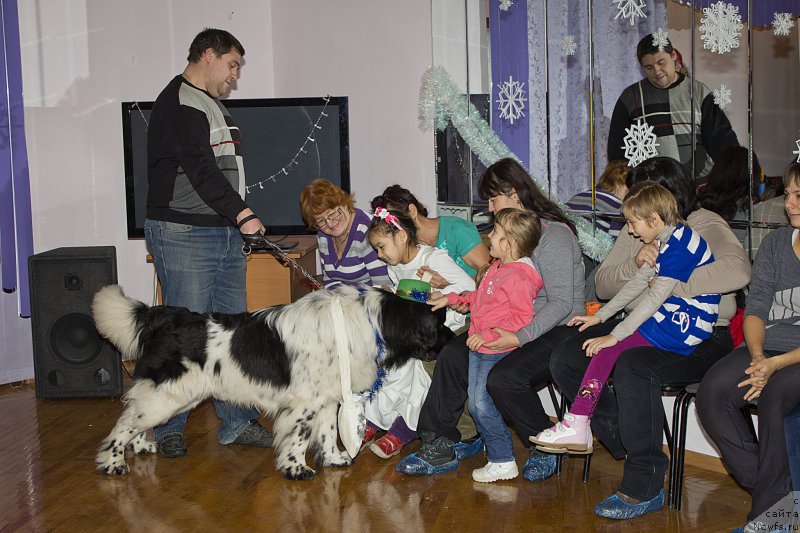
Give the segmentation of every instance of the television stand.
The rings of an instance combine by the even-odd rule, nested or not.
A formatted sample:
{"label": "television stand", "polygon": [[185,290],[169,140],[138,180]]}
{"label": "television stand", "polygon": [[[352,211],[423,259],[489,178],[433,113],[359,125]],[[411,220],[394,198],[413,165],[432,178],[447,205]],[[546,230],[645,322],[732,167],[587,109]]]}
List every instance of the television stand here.
{"label": "television stand", "polygon": [[[304,276],[290,267],[285,265],[272,253],[266,250],[254,250],[247,258],[247,303],[249,311],[271,306],[290,303],[311,292],[311,288]],[[317,271],[317,238],[313,235],[289,235],[282,242],[297,242],[296,246],[284,252],[313,276]],[[267,236],[272,240],[283,236]]]}
{"label": "television stand", "polygon": [[[311,292],[312,288],[304,276],[290,267],[283,264],[274,254],[264,250],[252,251],[247,258],[246,284],[247,288],[247,306],[249,312],[266,307],[291,303]],[[282,241],[298,243],[293,248],[285,252],[288,256],[299,264],[308,272],[314,275],[317,271],[317,240],[315,235],[289,235]],[[148,254],[147,262],[152,264],[152,257]],[[273,240],[284,236],[268,236]],[[161,302],[160,285],[159,286],[159,302]]]}

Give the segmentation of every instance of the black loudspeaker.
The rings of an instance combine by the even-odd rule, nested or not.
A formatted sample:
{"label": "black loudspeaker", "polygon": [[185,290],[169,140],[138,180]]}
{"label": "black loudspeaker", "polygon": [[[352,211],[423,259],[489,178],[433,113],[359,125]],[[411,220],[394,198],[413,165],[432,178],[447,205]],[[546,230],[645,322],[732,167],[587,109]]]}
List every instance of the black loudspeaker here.
{"label": "black loudspeaker", "polygon": [[104,286],[117,283],[116,253],[113,246],[97,247],[63,247],[28,257],[36,397],[43,398],[112,397],[122,395],[121,357],[114,347],[98,334],[92,318],[91,305],[95,293]]}

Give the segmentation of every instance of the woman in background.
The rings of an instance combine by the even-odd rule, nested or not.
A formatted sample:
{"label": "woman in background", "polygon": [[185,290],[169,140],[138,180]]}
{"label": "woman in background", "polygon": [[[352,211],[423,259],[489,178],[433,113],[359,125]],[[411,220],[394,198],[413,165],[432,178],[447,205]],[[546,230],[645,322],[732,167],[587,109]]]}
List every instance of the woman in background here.
{"label": "woman in background", "polygon": [[[585,212],[584,218],[592,221],[592,211],[596,213],[594,218],[598,228],[609,234],[615,240],[625,223],[620,213],[620,208],[628,190],[626,182],[630,169],[626,161],[622,160],[609,161],[594,190],[594,205],[592,201],[592,193],[591,189],[576,194],[566,202],[567,208],[574,211]],[[609,214],[613,216],[604,215]]]}
{"label": "woman in background", "polygon": [[[749,150],[745,147],[727,147],[719,156],[707,177],[705,183],[699,186],[697,196],[700,206],[719,215],[727,222],[735,220],[740,221],[749,220],[750,204],[759,202],[758,189],[762,179],[762,171],[755,153],[753,153],[753,182],[751,186],[749,167]],[[747,250],[747,230],[743,228],[732,229]]]}
{"label": "woman in background", "polygon": [[353,285],[385,286],[390,284],[386,266],[379,258],[367,239],[367,232],[371,219],[366,213],[355,207],[352,195],[325,179],[316,179],[303,189],[300,196],[301,212],[310,229],[317,229],[318,247],[324,287],[328,289],[340,284]]}
{"label": "woman in background", "polygon": [[[448,255],[468,274],[472,276],[489,261],[489,252],[474,223],[452,216],[445,216],[429,218],[427,210],[410,191],[396,184],[385,189],[383,193],[374,199],[372,203],[373,210],[379,205],[393,211],[398,211],[410,217],[413,221],[417,231],[417,237],[420,243],[447,251]],[[431,270],[434,276],[431,282],[432,287],[439,289],[446,287],[450,282]]]}

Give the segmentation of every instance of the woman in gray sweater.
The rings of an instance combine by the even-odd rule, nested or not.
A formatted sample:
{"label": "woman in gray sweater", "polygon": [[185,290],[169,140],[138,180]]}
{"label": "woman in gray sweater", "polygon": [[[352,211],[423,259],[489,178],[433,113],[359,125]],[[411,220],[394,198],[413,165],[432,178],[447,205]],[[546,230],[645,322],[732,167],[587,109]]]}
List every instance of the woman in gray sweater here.
{"label": "woman in gray sweater", "polygon": [[[513,159],[503,159],[490,166],[481,178],[478,187],[481,197],[488,200],[491,212],[507,207],[527,209],[540,217],[542,235],[531,259],[544,284],[533,303],[535,314],[531,323],[515,333],[498,327],[499,338],[485,346],[498,350],[514,350],[493,368],[487,380],[487,388],[495,405],[526,446],[530,446],[528,437],[549,427],[551,423],[536,392],[550,380],[549,361],[553,347],[573,332],[566,325],[571,317],[585,312],[584,298],[585,280],[583,261],[574,226],[555,203],[540,191],[525,169]],[[482,451],[482,439],[467,443],[461,442],[457,424],[467,398],[468,349],[465,342],[467,334],[462,334],[449,343],[439,354],[429,390],[419,418],[418,433],[424,443],[419,451],[401,460],[396,467],[397,471],[411,475],[434,475],[455,469],[461,460]],[[541,453],[532,448],[535,458],[526,463],[522,473],[527,479],[541,478],[543,468],[549,476],[555,471],[555,457],[547,457],[544,466],[540,464]]]}
{"label": "woman in gray sweater", "polygon": [[[705,430],[720,450],[723,460],[737,481],[752,494],[752,505],[747,521],[757,521],[764,512],[791,493],[791,486],[783,420],[800,402],[800,318],[800,163],[793,163],[784,174],[785,196],[784,204],[791,226],[777,229],[764,238],[754,262],[752,279],[746,305],[744,323],[745,344],[737,348],[711,368],[703,379],[696,398],[698,414]],[[741,410],[748,402],[758,399],[758,441],[751,433]],[[794,500],[784,507],[784,518],[794,515]],[[774,518],[763,518],[763,522],[774,523]]]}

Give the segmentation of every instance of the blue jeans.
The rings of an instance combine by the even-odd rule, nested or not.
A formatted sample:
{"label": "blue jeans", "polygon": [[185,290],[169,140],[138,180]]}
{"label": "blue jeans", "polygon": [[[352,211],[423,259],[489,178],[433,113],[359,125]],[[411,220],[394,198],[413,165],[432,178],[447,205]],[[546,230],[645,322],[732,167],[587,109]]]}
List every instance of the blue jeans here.
{"label": "blue jeans", "polygon": [[[147,247],[153,258],[161,288],[164,305],[185,307],[192,311],[201,313],[214,312],[234,314],[246,311],[246,259],[240,251],[243,243],[239,231],[233,227],[203,227],[146,219],[144,228]],[[260,417],[257,410],[213,400],[217,415],[222,421],[219,433],[219,440],[223,445],[233,442],[246,427],[249,421]],[[190,411],[185,411],[175,416],[164,424],[153,429],[158,439],[169,433],[183,434],[185,424]]]}
{"label": "blue jeans", "polygon": [[510,462],[515,460],[513,450],[513,446],[510,432],[487,390],[486,385],[488,376],[494,365],[510,352],[486,354],[470,351],[469,356],[468,379],[468,409],[475,422],[478,431],[483,437],[490,462]]}

